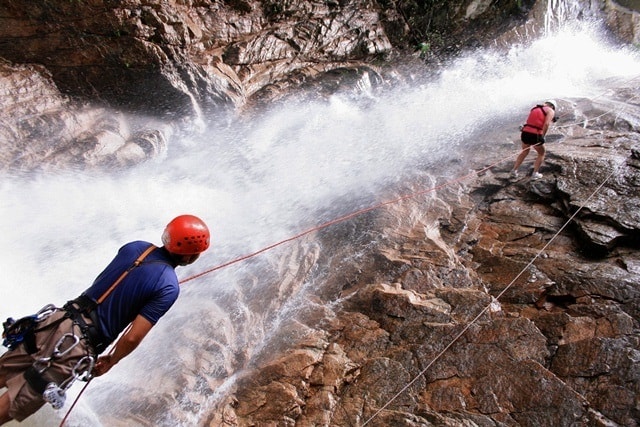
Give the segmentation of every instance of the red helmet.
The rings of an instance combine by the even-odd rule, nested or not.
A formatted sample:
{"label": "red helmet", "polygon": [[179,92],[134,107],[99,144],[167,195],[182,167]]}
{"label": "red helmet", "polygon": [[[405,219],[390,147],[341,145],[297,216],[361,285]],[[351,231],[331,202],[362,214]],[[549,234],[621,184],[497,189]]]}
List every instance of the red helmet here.
{"label": "red helmet", "polygon": [[173,219],[166,227],[162,235],[162,241],[167,250],[172,253],[182,255],[194,255],[205,251],[209,247],[210,241],[210,233],[208,228],[204,222],[196,216],[190,215],[182,215]]}

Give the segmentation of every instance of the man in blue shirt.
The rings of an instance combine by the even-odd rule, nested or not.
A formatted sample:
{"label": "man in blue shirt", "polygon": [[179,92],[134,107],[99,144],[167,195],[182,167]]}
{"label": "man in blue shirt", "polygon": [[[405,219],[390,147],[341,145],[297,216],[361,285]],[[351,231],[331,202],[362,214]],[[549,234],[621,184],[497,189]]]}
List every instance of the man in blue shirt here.
{"label": "man in blue shirt", "polygon": [[[192,215],[182,215],[175,218],[167,225],[162,236],[163,247],[156,247],[148,242],[136,241],[124,245],[112,261],[81,296],[67,303],[62,310],[49,305],[37,314],[5,326],[5,344],[11,349],[0,357],[0,387],[7,387],[7,391],[0,396],[0,425],[12,420],[22,421],[48,402],[55,408],[63,407],[66,391],[77,378],[87,379],[104,374],[136,348],[159,319],[168,311],[179,295],[179,283],[174,270],[176,266],[192,264],[210,245],[210,234],[205,222]],[[108,353],[98,357],[121,333],[122,335]]]}

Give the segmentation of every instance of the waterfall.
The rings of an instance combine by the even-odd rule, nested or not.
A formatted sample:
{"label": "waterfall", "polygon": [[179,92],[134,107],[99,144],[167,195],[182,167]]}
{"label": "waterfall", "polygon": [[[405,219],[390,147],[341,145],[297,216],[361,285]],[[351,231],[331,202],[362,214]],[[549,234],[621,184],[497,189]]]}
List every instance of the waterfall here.
{"label": "waterfall", "polygon": [[580,0],[547,0],[547,9],[544,18],[544,22],[545,34],[549,34],[554,30],[565,25],[569,25],[574,21],[578,19],[595,19],[598,15],[597,9],[589,2],[586,3]]}
{"label": "waterfall", "polygon": [[[194,264],[177,270],[183,279],[262,248],[354,210],[380,202],[382,191],[458,155],[473,157],[474,130],[497,123],[513,122],[512,142],[518,139],[518,128],[532,104],[551,97],[564,103],[574,97],[591,97],[602,93],[607,78],[629,79],[640,75],[640,60],[634,52],[607,44],[591,26],[570,29],[559,27],[527,46],[515,46],[507,52],[479,51],[456,60],[433,81],[424,81],[384,94],[366,93],[364,97],[334,96],[330,100],[280,106],[251,118],[208,128],[201,133],[182,136],[173,141],[166,156],[126,170],[107,172],[65,171],[27,174],[5,173],[0,182],[1,288],[0,317],[30,315],[49,302],[59,305],[81,293],[127,240],[142,239],[158,244],[164,224],[178,214],[193,213],[206,220],[212,232],[212,248]],[[167,411],[161,420],[166,426],[193,425],[217,394],[202,402],[199,408],[190,407],[179,393],[185,374],[204,369],[219,376],[221,385],[272,340],[282,339],[277,330],[283,312],[270,312],[265,269],[276,256],[267,252],[251,260],[185,283],[179,300],[138,349],[103,378],[96,379],[81,400],[69,425],[108,425],[107,418],[125,410]],[[573,3],[550,0],[551,17],[572,16]],[[47,408],[21,425],[41,425],[62,415]],[[199,348],[199,331],[211,333],[216,347]],[[284,246],[272,251],[280,255],[292,246]],[[135,395],[137,408],[131,409],[130,397]],[[191,344],[176,349],[174,342]],[[294,310],[293,302],[280,310]],[[70,398],[81,388],[75,385]]]}

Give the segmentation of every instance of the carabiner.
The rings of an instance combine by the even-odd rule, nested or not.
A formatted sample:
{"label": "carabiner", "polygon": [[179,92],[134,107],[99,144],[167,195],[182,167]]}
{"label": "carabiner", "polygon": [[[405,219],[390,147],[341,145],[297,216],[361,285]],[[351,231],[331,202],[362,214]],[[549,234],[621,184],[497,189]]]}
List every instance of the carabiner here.
{"label": "carabiner", "polygon": [[89,355],[83,357],[77,361],[73,368],[70,376],[60,384],[60,388],[65,391],[69,389],[76,380],[87,381],[90,379],[91,372],[93,368],[94,364],[94,358]]}
{"label": "carabiner", "polygon": [[[91,373],[93,369],[95,364],[95,360],[93,356],[87,355],[80,359],[73,368],[72,373],[74,377],[83,381],[88,381],[91,377]],[[84,364],[86,365],[81,372],[80,367]]]}
{"label": "carabiner", "polygon": [[[80,338],[74,334],[70,333],[66,333],[57,342],[52,355],[53,358],[60,358],[68,353],[80,342]],[[66,350],[62,351],[60,349],[64,343],[67,338],[71,338],[73,341],[72,343]]]}
{"label": "carabiner", "polygon": [[35,319],[37,322],[41,321],[45,319],[55,312],[58,309],[52,304],[48,304],[37,312],[35,315]]}

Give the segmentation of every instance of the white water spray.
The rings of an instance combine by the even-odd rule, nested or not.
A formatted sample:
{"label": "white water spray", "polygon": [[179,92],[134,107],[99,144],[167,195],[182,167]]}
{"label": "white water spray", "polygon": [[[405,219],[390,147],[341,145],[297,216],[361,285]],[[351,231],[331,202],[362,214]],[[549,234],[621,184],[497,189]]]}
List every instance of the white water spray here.
{"label": "white water spray", "polygon": [[[527,47],[513,47],[508,53],[479,52],[456,61],[438,79],[371,100],[364,107],[356,101],[336,96],[327,102],[283,106],[253,119],[250,125],[239,123],[208,131],[195,138],[174,141],[167,156],[129,170],[103,174],[78,171],[29,175],[5,174],[0,184],[1,288],[0,317],[28,315],[50,302],[60,305],[82,293],[125,241],[142,238],[158,244],[162,228],[175,214],[192,213],[205,219],[213,232],[213,248],[194,265],[177,270],[180,277],[186,277],[264,247],[353,210],[380,201],[380,191],[413,174],[419,166],[426,170],[455,150],[473,158],[474,141],[467,138],[476,128],[504,118],[514,118],[513,140],[518,138],[517,127],[532,104],[551,97],[560,100],[578,96],[593,97],[601,92],[600,82],[611,77],[632,78],[640,75],[640,60],[632,53],[605,45],[585,29],[578,31],[560,31]],[[195,382],[199,368],[229,376],[228,366],[216,366],[217,357],[233,357],[228,348],[185,348],[182,352],[166,354],[167,344],[178,336],[197,337],[201,324],[216,325],[216,342],[227,342],[230,348],[246,348],[246,357],[251,357],[252,347],[277,335],[268,325],[251,325],[253,303],[268,305],[268,301],[229,301],[231,297],[250,294],[259,300],[263,283],[259,273],[245,264],[212,274],[184,285],[180,300],[137,351],[106,376],[95,381],[70,425],[108,425],[114,408],[127,408],[120,396],[129,393],[167,413],[165,425],[193,425],[206,408],[190,409],[182,397],[172,401],[156,396],[173,396],[185,372],[192,373]],[[52,414],[48,408],[22,425],[41,425]],[[154,378],[148,366],[164,366],[165,378]]]}

